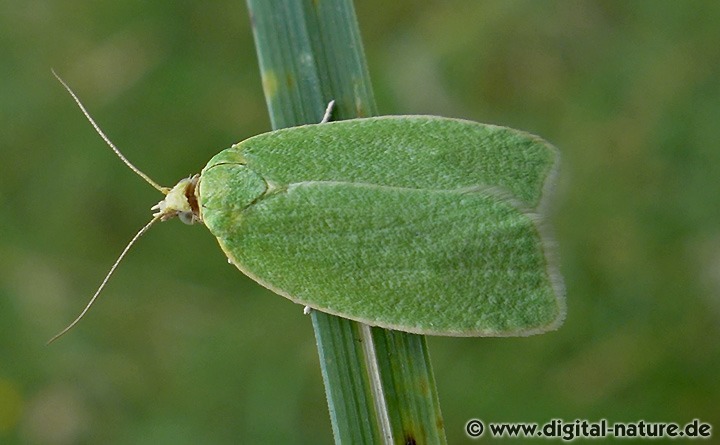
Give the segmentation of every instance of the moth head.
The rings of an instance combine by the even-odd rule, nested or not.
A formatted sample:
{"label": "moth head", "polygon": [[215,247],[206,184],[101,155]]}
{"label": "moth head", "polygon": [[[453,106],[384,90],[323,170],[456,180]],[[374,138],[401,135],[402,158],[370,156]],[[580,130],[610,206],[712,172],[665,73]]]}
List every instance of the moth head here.
{"label": "moth head", "polygon": [[200,176],[197,174],[181,180],[171,189],[167,192],[165,198],[151,209],[157,211],[152,216],[163,221],[177,217],[185,224],[193,224],[197,222],[202,222],[200,215],[198,203],[195,191]]}

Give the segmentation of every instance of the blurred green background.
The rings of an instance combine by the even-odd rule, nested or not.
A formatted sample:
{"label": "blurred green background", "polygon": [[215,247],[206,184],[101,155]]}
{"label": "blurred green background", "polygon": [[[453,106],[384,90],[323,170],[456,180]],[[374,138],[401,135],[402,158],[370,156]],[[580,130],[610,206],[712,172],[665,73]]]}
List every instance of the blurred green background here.
{"label": "blurred green background", "polygon": [[[47,348],[44,343],[77,315],[128,240],[147,220],[160,195],[123,166],[97,136],[49,70],[54,67],[75,90],[109,136],[137,166],[165,186],[199,170],[212,155],[237,141],[270,129],[244,2],[12,0],[3,2],[0,31],[0,444],[65,444],[330,443],[332,438],[311,325],[299,307],[262,289],[228,265],[214,238],[201,226],[186,227],[177,220],[156,226],[132,250],[85,321],[60,341]],[[720,426],[720,2],[709,1],[399,1],[361,0],[356,6],[379,108],[382,114],[437,114],[511,126],[542,135],[563,151],[563,170],[553,217],[567,286],[568,316],[560,331],[528,338],[482,339],[429,338],[429,343],[450,444],[470,442],[463,430],[466,420],[546,422],[554,418],[623,421],[689,421],[695,418]]]}

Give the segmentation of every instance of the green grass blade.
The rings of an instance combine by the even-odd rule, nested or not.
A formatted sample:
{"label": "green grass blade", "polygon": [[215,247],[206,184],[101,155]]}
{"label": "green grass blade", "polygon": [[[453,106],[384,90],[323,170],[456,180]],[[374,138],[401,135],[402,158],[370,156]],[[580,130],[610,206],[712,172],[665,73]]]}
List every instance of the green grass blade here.
{"label": "green grass blade", "polygon": [[[334,434],[337,443],[445,443],[444,429],[424,336],[382,330],[315,311],[312,316]],[[266,99],[274,129],[320,121],[327,104],[331,99],[337,100],[333,120],[369,116],[377,114],[359,32],[352,3],[347,0],[328,2],[305,0],[248,0]]]}
{"label": "green grass blade", "polygon": [[377,407],[376,399],[378,392],[370,379],[372,373],[368,372],[368,363],[363,346],[363,327],[358,323],[334,316],[315,311],[311,314],[316,335],[318,350],[333,432],[336,443],[381,443],[381,437],[388,437],[389,422],[378,422],[379,414],[383,412],[384,407]]}
{"label": "green grass blade", "polygon": [[441,412],[428,352],[424,336],[376,328],[372,328],[372,332],[385,395],[387,412],[391,413],[389,419],[394,436],[395,443],[412,444],[426,444],[445,443],[444,423]]}

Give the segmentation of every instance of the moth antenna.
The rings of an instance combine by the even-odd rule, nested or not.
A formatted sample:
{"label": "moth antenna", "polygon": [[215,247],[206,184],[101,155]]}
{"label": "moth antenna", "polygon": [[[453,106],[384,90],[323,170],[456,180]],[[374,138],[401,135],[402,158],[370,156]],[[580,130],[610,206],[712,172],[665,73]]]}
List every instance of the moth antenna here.
{"label": "moth antenna", "polygon": [[64,329],[53,337],[47,342],[47,346],[65,334],[70,330],[83,318],[95,301],[107,283],[109,279],[123,258],[135,242],[156,222],[161,218],[162,214],[157,214],[154,218],[141,229],[136,234],[126,246],[113,265],[98,288],[93,296],[78,317]]}
{"label": "moth antenna", "polygon": [[73,91],[57,73],[53,70],[51,70],[53,74],[56,78],[68,92],[74,100],[95,130],[120,159],[133,171],[156,189],[166,195],[171,188],[163,187],[158,184],[131,163],[117,148],[96,123],[77,96]]}

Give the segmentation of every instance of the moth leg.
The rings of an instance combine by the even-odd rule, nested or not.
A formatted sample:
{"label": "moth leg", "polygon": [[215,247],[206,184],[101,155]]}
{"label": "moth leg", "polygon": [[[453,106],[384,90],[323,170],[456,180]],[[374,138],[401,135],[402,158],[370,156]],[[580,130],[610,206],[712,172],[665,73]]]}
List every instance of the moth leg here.
{"label": "moth leg", "polygon": [[309,306],[304,306],[303,313],[305,315],[309,315],[312,311],[313,309]]}
{"label": "moth leg", "polygon": [[320,121],[321,125],[322,123],[326,123],[330,120],[335,103],[335,101],[333,98],[328,104],[325,111],[322,120]]}

